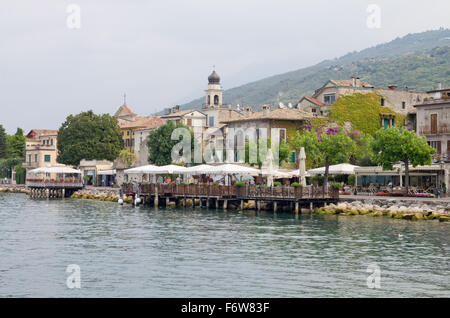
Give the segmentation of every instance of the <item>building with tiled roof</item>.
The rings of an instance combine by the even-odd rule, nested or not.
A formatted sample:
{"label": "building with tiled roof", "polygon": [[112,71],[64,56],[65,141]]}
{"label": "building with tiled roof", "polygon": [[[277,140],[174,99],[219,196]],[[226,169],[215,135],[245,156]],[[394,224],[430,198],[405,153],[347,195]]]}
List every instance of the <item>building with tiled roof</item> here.
{"label": "building with tiled roof", "polygon": [[428,97],[429,93],[410,90],[409,88],[399,89],[397,85],[390,85],[386,88],[377,88],[367,82],[361,81],[359,77],[353,77],[349,80],[342,80],[330,79],[311,96],[306,96],[301,99],[297,106],[300,110],[322,115],[326,115],[329,113],[331,106],[340,96],[347,95],[351,95],[355,93],[368,93],[373,92],[381,95],[380,100],[380,105],[391,108],[394,112],[406,115],[411,114],[414,116],[413,105]]}
{"label": "building with tiled roof", "polygon": [[26,135],[25,152],[25,161],[23,164],[23,166],[27,171],[33,169],[43,167],[46,165],[52,165],[56,164],[57,154],[57,142],[58,130],[38,129],[33,129]]}
{"label": "building with tiled roof", "polygon": [[[283,108],[271,109],[269,105],[264,105],[262,111],[249,114],[245,117],[224,121],[227,125],[224,129],[225,135],[235,135],[234,149],[227,149],[227,153],[233,152],[233,160],[238,161],[242,160],[242,153],[238,150],[243,150],[243,146],[245,142],[244,134],[254,132],[256,135],[252,137],[256,140],[265,136],[270,137],[273,143],[277,139],[288,142],[294,138],[298,130],[302,129],[305,124],[314,117],[311,113],[305,112],[295,108]],[[296,156],[295,151],[293,151],[289,162],[296,162]]]}

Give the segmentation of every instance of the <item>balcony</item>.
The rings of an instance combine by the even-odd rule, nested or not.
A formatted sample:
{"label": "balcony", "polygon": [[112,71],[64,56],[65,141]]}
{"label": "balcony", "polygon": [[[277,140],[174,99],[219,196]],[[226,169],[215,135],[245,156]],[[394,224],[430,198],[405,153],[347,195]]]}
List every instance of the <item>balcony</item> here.
{"label": "balcony", "polygon": [[430,126],[423,126],[419,127],[419,134],[422,135],[429,135],[446,134],[450,134],[450,127],[447,127],[446,125],[442,125],[432,130]]}
{"label": "balcony", "polygon": [[34,169],[39,167],[39,162],[23,162],[22,165],[23,168],[28,169]]}

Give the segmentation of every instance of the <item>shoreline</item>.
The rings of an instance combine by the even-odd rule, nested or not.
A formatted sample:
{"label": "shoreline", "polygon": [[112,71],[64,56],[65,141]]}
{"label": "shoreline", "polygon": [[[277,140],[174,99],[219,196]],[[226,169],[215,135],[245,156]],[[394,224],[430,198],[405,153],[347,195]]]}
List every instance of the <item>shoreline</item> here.
{"label": "shoreline", "polygon": [[[355,196],[349,197],[341,196],[338,204],[330,204],[313,210],[301,208],[299,214],[319,214],[342,215],[350,216],[355,215],[382,216],[396,219],[415,220],[438,220],[441,222],[450,222],[450,199],[441,199],[427,200],[415,198],[406,198],[398,197],[394,198],[380,197],[361,197]],[[118,202],[120,195],[120,188],[92,187],[88,187],[72,194],[70,198],[79,199],[86,199],[113,202]],[[0,193],[20,193],[29,194],[30,191],[23,185],[0,185]],[[255,210],[255,202],[249,201],[243,205],[243,210]],[[131,196],[123,196],[123,203],[132,205],[133,201]],[[240,210],[239,205],[230,204],[228,209],[233,210]],[[175,207],[175,204],[171,204],[170,207]]]}

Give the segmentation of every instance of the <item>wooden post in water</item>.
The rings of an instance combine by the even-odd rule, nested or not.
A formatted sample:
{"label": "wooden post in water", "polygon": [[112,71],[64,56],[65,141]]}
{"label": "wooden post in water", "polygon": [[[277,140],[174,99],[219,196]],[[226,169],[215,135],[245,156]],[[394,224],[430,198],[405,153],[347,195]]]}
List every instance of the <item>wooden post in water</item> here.
{"label": "wooden post in water", "polygon": [[277,211],[277,202],[275,201],[273,201],[273,212],[276,213]]}
{"label": "wooden post in water", "polygon": [[240,209],[243,210],[244,210],[244,200],[241,200]]}
{"label": "wooden post in water", "polygon": [[159,202],[158,189],[158,184],[155,184],[155,193],[154,206],[157,207],[159,206]]}
{"label": "wooden post in water", "polygon": [[223,203],[223,210],[226,210],[227,209],[227,205],[228,201],[226,198]]}
{"label": "wooden post in water", "polygon": [[298,215],[299,211],[299,202],[297,201],[295,201],[295,214]]}

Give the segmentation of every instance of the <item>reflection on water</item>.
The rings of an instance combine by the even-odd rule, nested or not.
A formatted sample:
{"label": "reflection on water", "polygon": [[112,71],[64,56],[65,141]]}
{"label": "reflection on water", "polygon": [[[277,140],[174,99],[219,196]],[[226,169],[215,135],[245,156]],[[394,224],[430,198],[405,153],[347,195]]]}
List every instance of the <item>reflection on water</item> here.
{"label": "reflection on water", "polygon": [[[0,194],[0,297],[16,296],[43,297],[245,297],[428,297],[450,297],[449,260],[449,224],[429,221],[416,222],[364,216],[297,216],[281,214],[246,212],[242,213],[218,210],[133,208],[115,203],[84,200],[30,200],[24,194]],[[66,285],[66,266],[77,263],[81,269],[81,289],[69,289]],[[367,288],[367,266],[377,263],[381,270],[381,289]]]}

